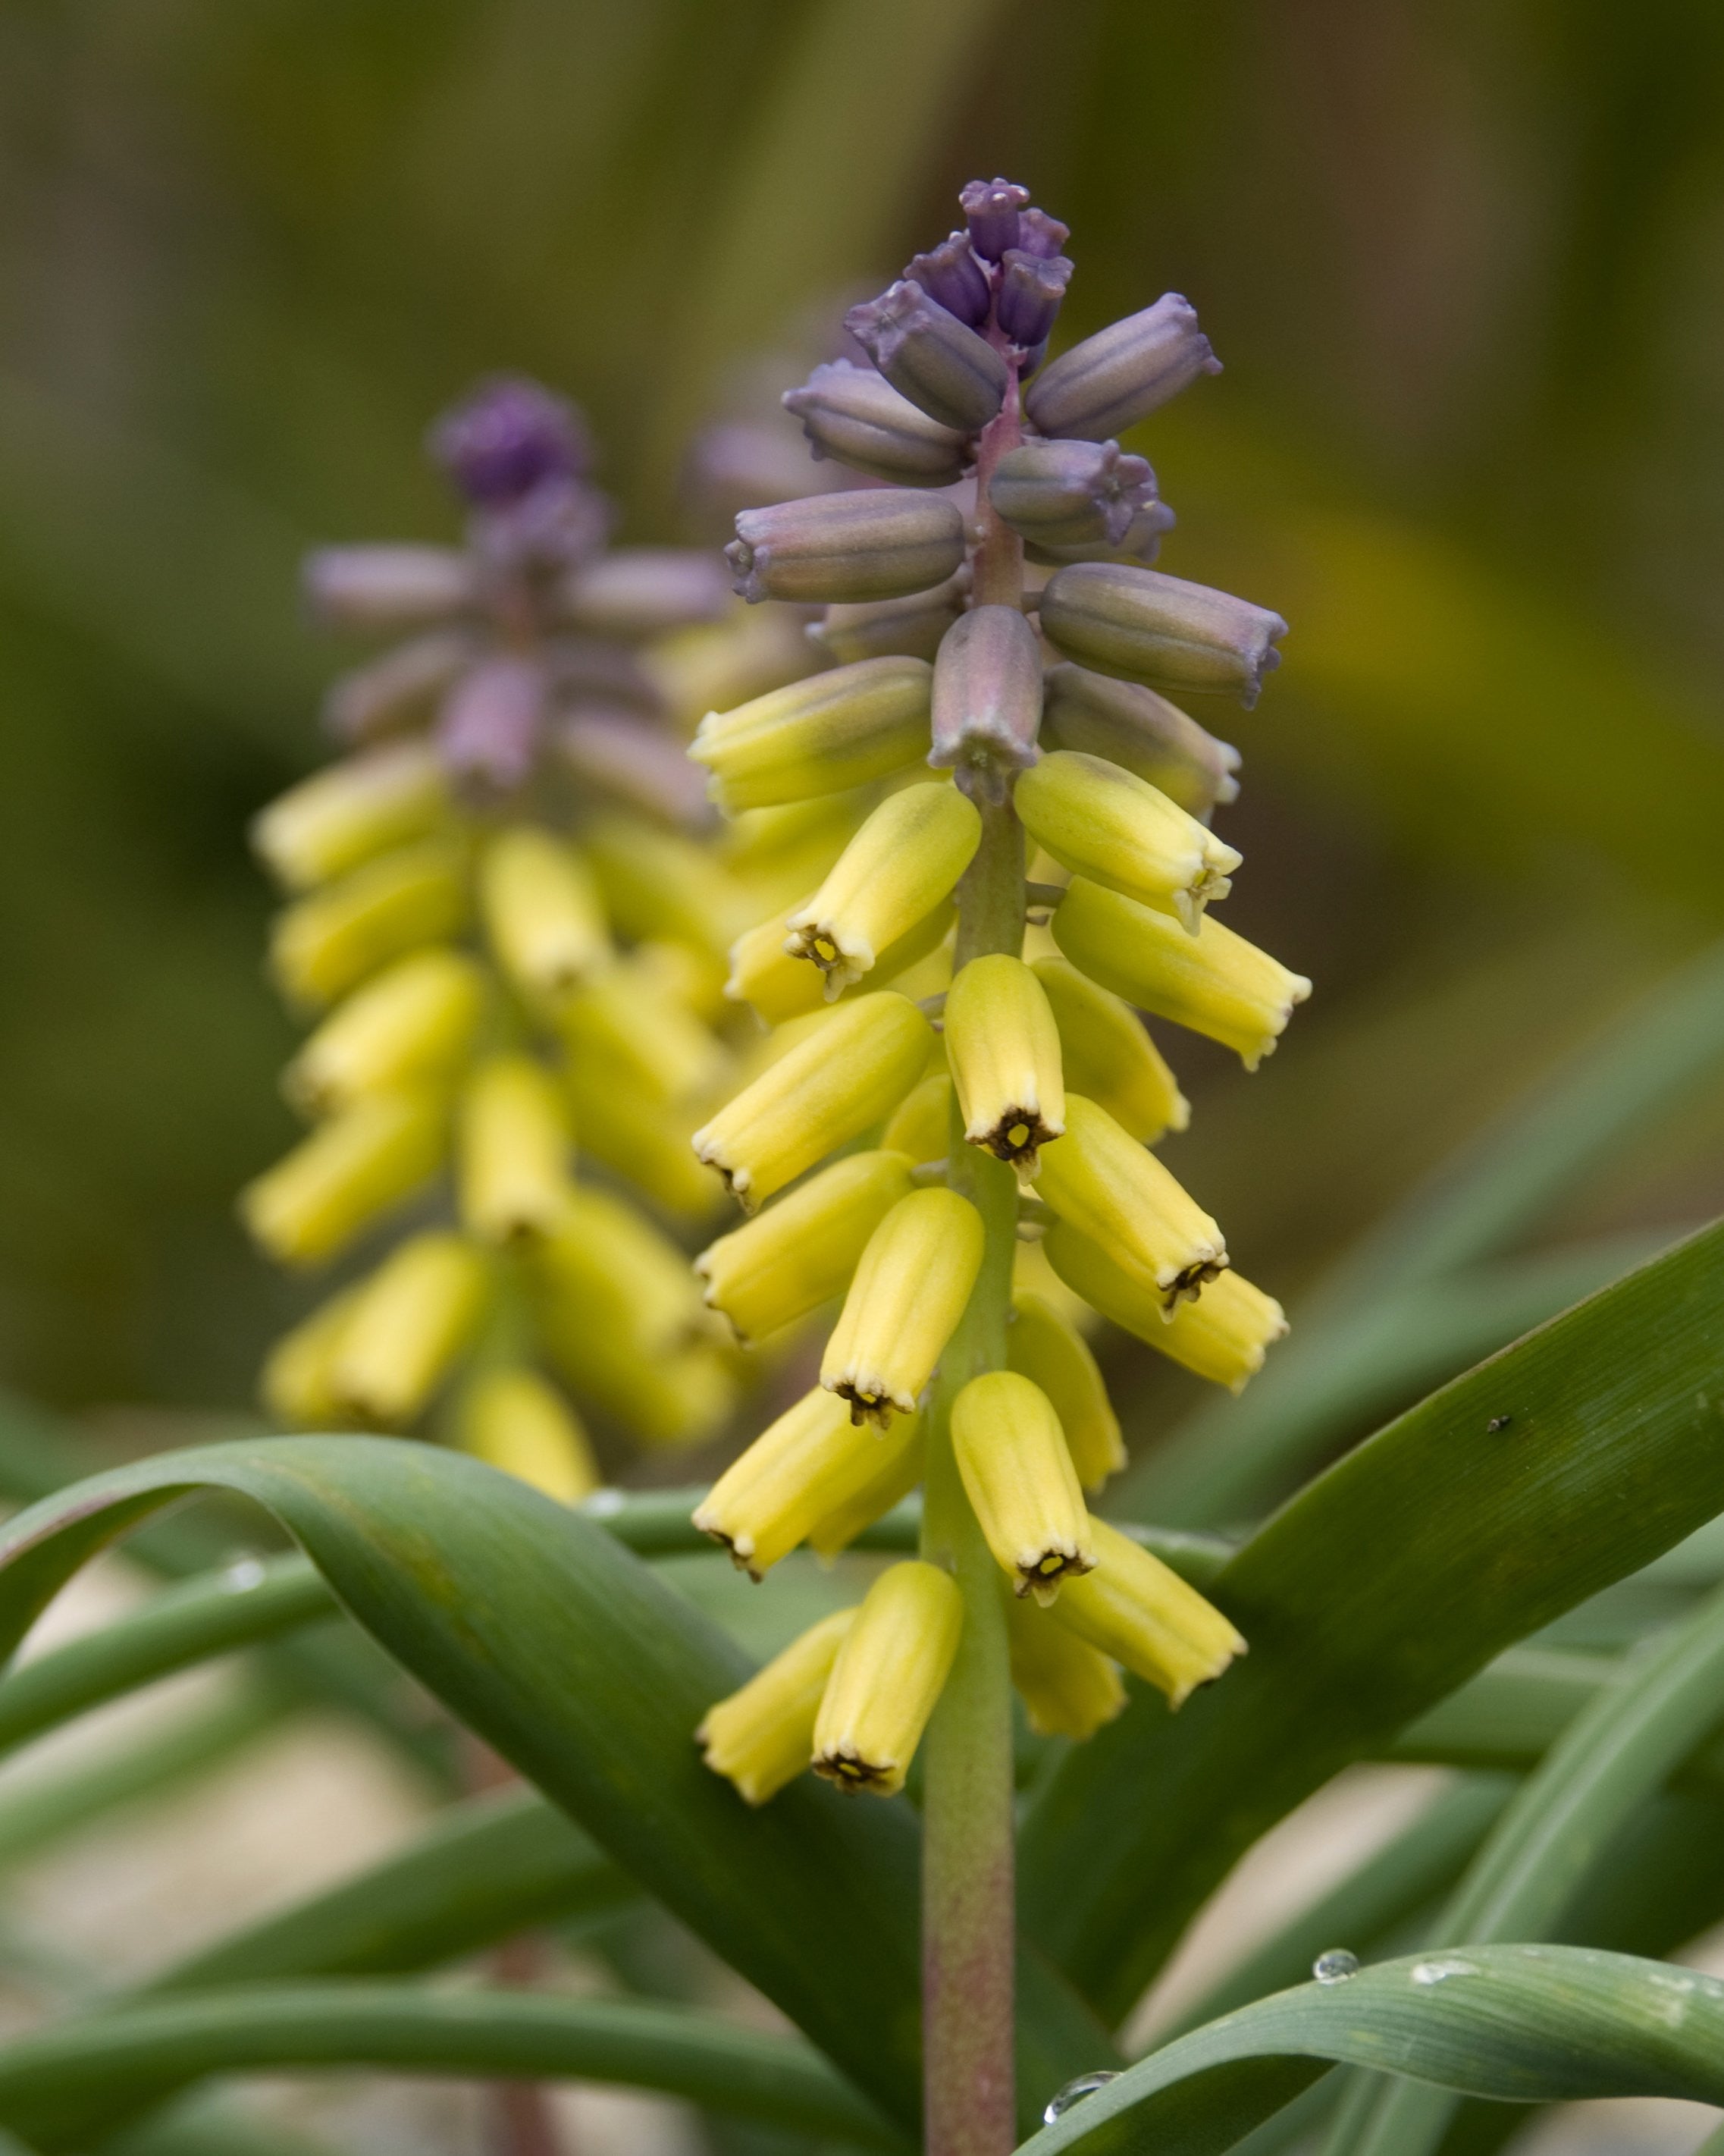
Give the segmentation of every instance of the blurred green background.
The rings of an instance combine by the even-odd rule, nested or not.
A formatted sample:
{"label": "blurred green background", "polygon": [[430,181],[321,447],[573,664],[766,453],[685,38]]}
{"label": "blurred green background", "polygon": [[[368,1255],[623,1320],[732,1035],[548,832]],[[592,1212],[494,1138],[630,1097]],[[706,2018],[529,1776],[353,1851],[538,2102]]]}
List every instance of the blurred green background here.
{"label": "blurred green background", "polygon": [[[243,846],[247,815],[318,755],[315,698],[339,660],[299,619],[295,557],[313,539],[448,534],[452,519],[418,454],[427,418],[485,369],[535,371],[588,406],[630,538],[675,532],[675,474],[690,428],[723,407],[736,371],[832,290],[885,277],[955,221],[954,189],[975,172],[1018,177],[1074,228],[1073,332],[1178,288],[1193,296],[1228,370],[1138,431],[1182,519],[1162,564],[1279,608],[1293,624],[1284,666],[1255,714],[1200,713],[1245,752],[1246,796],[1224,826],[1248,858],[1227,918],[1319,983],[1279,1055],[1250,1081],[1183,1037],[1171,1049],[1199,1113],[1169,1162],[1226,1224],[1241,1266],[1296,1306],[1301,1281],[1470,1130],[1724,924],[1724,12],[1706,1],[1062,0],[1057,8],[966,0],[14,0],[0,14],[0,1344],[8,1378],[61,1404],[243,1403],[261,1345],[299,1299],[245,1249],[231,1195],[290,1135],[275,1075],[290,1040],[259,964],[269,897]],[[1698,1219],[1724,1208],[1724,1085],[1656,1119],[1554,1227],[1562,1236]]]}

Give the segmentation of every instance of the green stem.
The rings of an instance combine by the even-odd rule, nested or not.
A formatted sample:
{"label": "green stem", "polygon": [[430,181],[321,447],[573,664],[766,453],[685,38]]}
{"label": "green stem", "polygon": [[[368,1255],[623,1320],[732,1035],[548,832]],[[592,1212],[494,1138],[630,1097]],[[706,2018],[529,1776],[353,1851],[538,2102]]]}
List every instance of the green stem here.
{"label": "green stem", "polygon": [[[965,1623],[957,1656],[926,1740],[923,1862],[923,1971],[926,2156],[1005,2156],[1016,2143],[1013,2066],[1014,1866],[1010,1681],[1000,1576],[962,1489],[948,1435],[951,1402],[972,1376],[1003,1366],[1018,1212],[1017,1180],[1010,1168],[967,1144],[954,1106],[948,1180],[981,1211],[987,1231],[983,1264],[965,1314],[944,1355],[930,1415],[922,1553],[953,1571],[964,1596]],[[983,844],[961,889],[956,964],[986,953],[1022,950],[1024,839],[1011,806],[984,807]]]}

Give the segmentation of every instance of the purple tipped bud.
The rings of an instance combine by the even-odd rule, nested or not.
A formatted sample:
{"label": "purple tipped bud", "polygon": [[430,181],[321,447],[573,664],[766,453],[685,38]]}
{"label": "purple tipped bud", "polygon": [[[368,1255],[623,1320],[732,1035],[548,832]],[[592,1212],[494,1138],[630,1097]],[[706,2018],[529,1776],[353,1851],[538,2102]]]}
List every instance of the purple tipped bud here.
{"label": "purple tipped bud", "polygon": [[1114,440],[1098,444],[1073,440],[1045,440],[1024,444],[1004,454],[995,469],[989,490],[993,507],[1028,541],[1045,547],[1098,546],[1120,548],[1138,514],[1155,503],[1156,476],[1146,459],[1122,453]]}
{"label": "purple tipped bud", "polygon": [[782,405],[800,418],[816,459],[831,456],[856,470],[893,483],[917,486],[946,486],[961,477],[966,461],[966,436],[929,417],[872,368],[841,362],[817,367],[806,384],[783,394]]}
{"label": "purple tipped bud", "polygon": [[327,691],[321,712],[324,728],[334,739],[350,746],[368,742],[423,718],[432,701],[440,696],[471,661],[475,645],[467,634],[459,630],[436,631],[393,648],[376,660],[340,677]]}
{"label": "purple tipped bud", "polygon": [[689,761],[683,744],[627,710],[596,705],[576,708],[557,726],[556,743],[567,764],[580,777],[664,822],[690,829],[699,829],[711,821],[706,773]]}
{"label": "purple tipped bud", "polygon": [[436,742],[444,766],[455,778],[485,793],[506,793],[516,790],[530,775],[537,755],[546,700],[546,676],[536,662],[501,655],[486,660],[472,669],[456,685],[445,701],[436,729]]}
{"label": "purple tipped bud", "polygon": [[435,423],[427,440],[430,453],[456,487],[475,506],[495,506],[516,501],[548,478],[573,479],[587,469],[590,451],[585,428],[574,406],[530,379],[500,375],[488,379]]}
{"label": "purple tipped bud", "polygon": [[1105,329],[1064,353],[1034,381],[1024,399],[1028,417],[1044,434],[1100,441],[1117,435],[1184,388],[1198,374],[1219,372],[1220,367],[1188,301],[1178,294],[1167,294],[1152,305]]}
{"label": "purple tipped bud", "polygon": [[595,557],[566,578],[560,593],[560,614],[574,626],[596,636],[634,640],[659,636],[679,627],[721,619],[728,607],[731,585],[717,553],[702,549],[636,547],[618,548]]}
{"label": "purple tipped bud", "polygon": [[1001,329],[1017,345],[1029,351],[1044,345],[1058,315],[1074,265],[1065,257],[1042,258],[1015,248],[1004,254],[998,303],[998,318]]}
{"label": "purple tipped bud", "polygon": [[881,488],[822,495],[743,512],[736,520],[737,538],[724,551],[736,573],[735,591],[752,603],[770,598],[813,603],[857,603],[903,596],[942,583],[957,570],[964,555],[964,518],[953,503],[938,495],[909,490]]}
{"label": "purple tipped bud", "polygon": [[1021,213],[1017,246],[1024,252],[1044,258],[1050,258],[1061,254],[1070,237],[1070,227],[1037,208],[1029,208]]}
{"label": "purple tipped bud", "polygon": [[808,626],[807,636],[833,660],[844,665],[883,655],[906,654],[932,661],[946,633],[959,616],[969,583],[968,571],[962,569],[952,578],[928,591],[888,602],[828,607],[820,622]]}
{"label": "purple tipped bud", "polygon": [[432,623],[469,610],[478,597],[475,566],[465,554],[455,549],[406,544],[333,547],[316,550],[306,557],[303,568],[304,588],[311,608],[321,619],[338,627],[365,629],[405,628]]}
{"label": "purple tipped bud", "polygon": [[1007,251],[1018,245],[1020,213],[1030,203],[1028,188],[998,177],[991,182],[977,180],[966,184],[958,198],[965,214],[970,239],[977,254],[989,261],[999,261]]}
{"label": "purple tipped bud", "polygon": [[1149,689],[1066,663],[1049,668],[1044,677],[1043,745],[1096,757],[1140,776],[1193,815],[1206,819],[1214,807],[1232,802],[1238,795],[1239,752],[1210,734],[1179,709]]}
{"label": "purple tipped bud", "polygon": [[980,327],[987,320],[992,302],[988,275],[977,261],[967,233],[954,232],[936,249],[914,256],[903,274],[906,279],[917,283],[935,302],[972,327]]}
{"label": "purple tipped bud", "polygon": [[1001,409],[1008,377],[1004,359],[983,336],[927,296],[917,282],[906,280],[895,284],[879,299],[852,308],[844,317],[845,326],[864,347],[882,375],[928,416],[965,434],[980,431]]}
{"label": "purple tipped bud", "polygon": [[1044,634],[1062,653],[1090,668],[1157,689],[1235,694],[1248,709],[1255,703],[1264,675],[1280,663],[1275,644],[1288,626],[1278,614],[1224,593],[1127,564],[1077,563],[1058,570],[1040,596],[1039,613]]}
{"label": "purple tipped bud", "polygon": [[1008,774],[1037,761],[1036,739],[1043,706],[1041,655],[1036,634],[1016,606],[983,605],[961,616],[943,637],[935,664],[932,699],[932,747],[927,761],[934,769],[955,769],[958,787],[967,793],[996,804],[1004,799]]}

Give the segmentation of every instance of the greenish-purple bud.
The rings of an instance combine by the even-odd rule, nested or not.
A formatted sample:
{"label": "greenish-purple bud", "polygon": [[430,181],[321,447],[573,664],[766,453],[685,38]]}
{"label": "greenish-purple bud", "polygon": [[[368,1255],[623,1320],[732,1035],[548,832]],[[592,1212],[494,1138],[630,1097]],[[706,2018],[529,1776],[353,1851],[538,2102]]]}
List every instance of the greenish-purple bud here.
{"label": "greenish-purple bud", "polygon": [[1064,256],[1044,258],[1015,248],[1004,255],[995,311],[1000,327],[1013,343],[1028,352],[1044,345],[1056,321],[1074,264]]}
{"label": "greenish-purple bud", "polygon": [[977,259],[967,233],[953,232],[938,247],[913,257],[903,273],[906,279],[917,283],[935,302],[972,327],[978,327],[987,321],[993,300],[988,275]]}
{"label": "greenish-purple bud", "polygon": [[1040,596],[1039,613],[1043,631],[1064,654],[1090,668],[1164,690],[1234,694],[1248,709],[1255,703],[1265,675],[1280,663],[1275,641],[1286,633],[1287,624],[1278,614],[1223,592],[1131,565],[1085,562],[1058,569]]}
{"label": "greenish-purple bud", "polygon": [[1043,702],[1041,654],[1037,636],[1020,610],[1013,605],[983,605],[960,616],[946,634],[936,656],[933,679],[931,767],[955,771],[958,787],[971,796],[997,803],[1004,799],[1009,774],[1034,763]]}
{"label": "greenish-purple bud", "polygon": [[1103,758],[1143,778],[1194,816],[1206,820],[1213,808],[1237,798],[1239,754],[1155,691],[1067,662],[1048,669],[1044,678],[1043,745]]}
{"label": "greenish-purple bud", "polygon": [[1005,360],[984,337],[929,297],[917,282],[907,279],[894,284],[880,298],[849,309],[844,323],[888,381],[931,418],[967,435],[981,430],[1001,409],[1008,377]]}
{"label": "greenish-purple bud", "polygon": [[964,212],[971,242],[977,254],[985,259],[997,262],[1019,242],[1020,214],[1030,200],[1028,188],[998,177],[991,182],[977,179],[967,184],[960,192],[959,203]]}
{"label": "greenish-purple bud", "polygon": [[967,437],[929,416],[873,369],[840,361],[816,367],[806,384],[786,393],[781,401],[800,420],[816,459],[829,456],[859,471],[899,485],[943,487],[961,477],[967,461]]}
{"label": "greenish-purple bud", "polygon": [[1156,475],[1145,459],[1121,452],[1117,443],[1060,439],[1027,442],[1005,454],[996,467],[988,489],[993,506],[1025,540],[1046,547],[1097,546],[1120,548],[1139,512],[1156,501]]}
{"label": "greenish-purple bud", "polygon": [[957,570],[964,555],[964,518],[952,501],[938,495],[902,488],[848,490],[745,511],[736,519],[737,538],[724,551],[736,573],[734,590],[752,603],[770,598],[808,603],[858,603],[904,596],[942,583]]}
{"label": "greenish-purple bud", "polygon": [[829,607],[820,622],[808,627],[808,638],[834,660],[844,665],[893,654],[908,654],[931,662],[945,634],[962,610],[968,581],[967,572],[962,569],[945,583],[927,591],[885,602]]}
{"label": "greenish-purple bud", "polygon": [[1198,374],[1219,372],[1220,367],[1188,301],[1178,294],[1167,294],[1152,306],[1106,328],[1061,355],[1033,382],[1024,399],[1027,415],[1043,434],[1099,441],[1120,434],[1183,389]]}
{"label": "greenish-purple bud", "polygon": [[1026,540],[1026,559],[1054,568],[1075,562],[1126,559],[1147,566],[1152,564],[1158,553],[1162,536],[1178,521],[1172,508],[1157,500],[1150,500],[1136,510],[1120,542],[1114,546],[1101,541],[1055,546]]}

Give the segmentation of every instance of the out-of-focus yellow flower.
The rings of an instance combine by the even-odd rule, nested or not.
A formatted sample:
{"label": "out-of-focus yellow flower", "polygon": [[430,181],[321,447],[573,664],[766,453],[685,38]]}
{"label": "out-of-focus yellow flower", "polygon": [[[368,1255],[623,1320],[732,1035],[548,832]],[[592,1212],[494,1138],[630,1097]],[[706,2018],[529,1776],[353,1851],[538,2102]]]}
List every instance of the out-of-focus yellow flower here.
{"label": "out-of-focus yellow flower", "polygon": [[946,1050],[964,1116],[966,1140],[1013,1166],[1026,1181],[1035,1174],[1040,1148],[1061,1137],[1065,1127],[1065,1096],[1060,1038],[1047,996],[1032,969],[1013,956],[994,954],[972,959],[959,971],[948,993],[944,1015]]}
{"label": "out-of-focus yellow flower", "polygon": [[934,1036],[926,1018],[912,1002],[890,991],[880,991],[844,1004],[769,1066],[694,1135],[696,1156],[719,1171],[739,1201],[750,1210],[831,1152],[887,1116],[921,1074]]}
{"label": "out-of-focus yellow flower", "polygon": [[1116,764],[1073,751],[1054,751],[1018,778],[1013,801],[1026,829],[1063,867],[1175,918],[1193,934],[1206,906],[1225,897],[1242,856],[1149,783]]}
{"label": "out-of-focus yellow flower", "polygon": [[1012,1681],[1024,1700],[1029,1726],[1038,1735],[1085,1741],[1121,1712],[1126,1702],[1126,1689],[1111,1660],[1033,1601],[1007,1597],[1007,1626]]}
{"label": "out-of-focus yellow flower", "polygon": [[821,1384],[849,1402],[853,1418],[888,1423],[893,1412],[908,1414],[915,1407],[966,1306],[981,1265],[985,1238],[981,1216],[967,1199],[947,1188],[915,1191],[894,1206],[870,1237],[821,1363]]}
{"label": "out-of-focus yellow flower", "polygon": [[569,1187],[552,1229],[533,1250],[528,1277],[538,1291],[546,1319],[560,1336],[589,1332],[649,1362],[698,1335],[703,1315],[697,1287],[680,1247],[634,1208],[608,1193],[583,1183]]}
{"label": "out-of-focus yellow flower", "polygon": [[285,1157],[246,1186],[239,1201],[242,1218],[258,1244],[280,1263],[310,1265],[332,1255],[359,1233],[428,1181],[444,1159],[449,1113],[441,1098],[421,1090],[367,1095],[321,1126]]}
{"label": "out-of-focus yellow flower", "polygon": [[1194,1688],[1219,1676],[1247,1643],[1225,1616],[1152,1553],[1102,1520],[1092,1522],[1097,1563],[1094,1571],[1069,1582],[1054,1611],[1054,1619],[1166,1694],[1176,1710]]}
{"label": "out-of-focus yellow flower", "polygon": [[450,809],[447,788],[437,754],[428,742],[399,742],[341,761],[296,785],[259,813],[250,828],[253,847],[282,885],[292,891],[306,891],[344,873],[377,854],[428,835],[446,822]]}
{"label": "out-of-focus yellow flower", "polygon": [[610,942],[598,887],[587,862],[572,845],[537,826],[517,824],[500,833],[484,850],[480,870],[480,906],[489,940],[505,973],[531,1004],[556,1006],[610,958]]}
{"label": "out-of-focus yellow flower", "polygon": [[828,999],[875,969],[879,954],[906,937],[946,901],[977,850],[982,830],[979,812],[953,785],[938,782],[911,786],[888,798],[865,821],[812,900],[789,917],[786,950],[813,963],[824,976]]}
{"label": "out-of-focus yellow flower", "polygon": [[485,1263],[472,1245],[454,1234],[434,1230],[403,1242],[361,1289],[342,1327],[330,1366],[330,1389],[356,1417],[385,1428],[402,1426],[420,1411],[469,1341],[483,1312],[489,1284]]}
{"label": "out-of-focus yellow flower", "polygon": [[900,1153],[879,1149],[843,1158],[759,1214],[710,1245],[695,1260],[695,1270],[706,1283],[706,1301],[725,1313],[741,1341],[755,1340],[789,1323],[844,1291],[870,1238],[891,1207],[911,1192],[911,1162]]}
{"label": "out-of-focus yellow flower", "polygon": [[467,914],[467,899],[461,849],[449,841],[428,840],[373,859],[289,907],[279,916],[271,936],[270,967],[285,996],[301,1006],[326,1006],[390,961],[423,945],[443,941],[461,929]]}
{"label": "out-of-focus yellow flower", "polygon": [[572,997],[564,1008],[560,1025],[574,1066],[589,1059],[608,1070],[613,1081],[659,1104],[693,1098],[709,1091],[721,1079],[727,1061],[719,1040],[686,1007],[667,996],[629,963],[607,968]]}
{"label": "out-of-focus yellow flower", "polygon": [[1060,1217],[1111,1250],[1120,1264],[1160,1289],[1170,1310],[1178,1297],[1196,1292],[1228,1265],[1227,1250],[1219,1227],[1189,1197],[1167,1169],[1095,1104],[1075,1093],[1067,1096],[1067,1135],[1040,1159],[1036,1187],[1040,1195]]}
{"label": "out-of-focus yellow flower", "polygon": [[331,1373],[335,1356],[361,1288],[357,1286],[344,1290],[325,1301],[275,1343],[268,1354],[260,1375],[259,1393],[265,1409],[275,1421],[292,1430],[338,1427],[347,1410],[333,1389]]}
{"label": "out-of-focus yellow flower", "polygon": [[449,948],[432,948],[399,960],[377,975],[339,1006],[306,1040],[284,1074],[284,1089],[291,1101],[307,1112],[326,1115],[370,1092],[439,1078],[459,1063],[471,1046],[484,1001],[484,977],[471,958]]}
{"label": "out-of-focus yellow flower", "polygon": [[731,1781],[748,1804],[762,1805],[812,1764],[815,1723],[837,1655],[858,1614],[854,1608],[829,1615],[800,1635],[743,1686],[711,1708],[695,1733],[708,1767]]}
{"label": "out-of-focus yellow flower", "polygon": [[663,940],[683,942],[723,960],[733,939],[747,924],[752,908],[745,894],[708,849],[693,839],[638,819],[615,815],[593,824],[586,834],[586,849],[613,922],[619,932],[636,943]]}
{"label": "out-of-focus yellow flower", "polygon": [[565,1504],[574,1505],[598,1487],[602,1480],[585,1428],[566,1399],[537,1373],[522,1367],[498,1366],[476,1374],[462,1396],[457,1424],[458,1438],[464,1450]]}
{"label": "out-of-focus yellow flower", "polygon": [[1058,1419],[1080,1486],[1095,1491],[1127,1463],[1120,1425],[1094,1356],[1079,1332],[1044,1296],[1021,1290],[1014,1293],[1013,1317],[1007,1333],[1008,1367],[1033,1382],[1047,1396]]}
{"label": "out-of-focus yellow flower", "polygon": [[697,1116],[693,1110],[643,1097],[616,1082],[615,1072],[590,1059],[572,1061],[565,1077],[582,1153],[629,1179],[656,1207],[681,1219],[702,1223],[726,1207],[722,1188],[694,1157],[689,1138]]}
{"label": "out-of-focus yellow flower", "polygon": [[1168,1132],[1183,1131],[1189,1124],[1190,1109],[1174,1076],[1128,1004],[1086,977],[1065,958],[1049,957],[1036,959],[1032,968],[1047,996],[1056,1024],[1066,1086],[1100,1105],[1135,1139],[1149,1145]]}
{"label": "out-of-focus yellow flower", "polygon": [[875,1581],[843,1640],[820,1704],[813,1735],[814,1770],[841,1787],[890,1796],[901,1789],[914,1753],[952,1666],[963,1624],[962,1595],[950,1574],[926,1562],[912,1560],[891,1566]]}
{"label": "out-of-focus yellow flower", "polygon": [[489,1057],[474,1071],[461,1097],[458,1122],[459,1205],[463,1225],[481,1242],[501,1245],[542,1238],[557,1226],[568,1199],[571,1143],[567,1119],[552,1074],[530,1055],[513,1054]]}
{"label": "out-of-focus yellow flower", "polygon": [[1026,1377],[1008,1370],[988,1373],[967,1383],[952,1404],[951,1426],[953,1449],[966,1492],[994,1558],[1014,1581],[1017,1594],[1032,1594],[1043,1604],[1052,1602],[1063,1580],[1092,1569],[1095,1561],[1089,1519],[1064,1433],[1048,1396]]}
{"label": "out-of-focus yellow flower", "polygon": [[1188,1027],[1234,1050],[1249,1070],[1272,1051],[1295,1006],[1308,998],[1311,983],[1205,915],[1193,939],[1168,917],[1080,875],[1053,916],[1052,932],[1061,952],[1082,972],[1144,1011]]}
{"label": "out-of-focus yellow flower", "polygon": [[1268,1348],[1289,1330],[1280,1304],[1231,1269],[1208,1285],[1195,1302],[1183,1301],[1169,1312],[1159,1291],[1150,1289],[1140,1276],[1123,1269],[1099,1244],[1061,1221],[1051,1229],[1043,1245],[1048,1260],[1071,1291],[1112,1322],[1195,1373],[1239,1393],[1262,1366]]}

